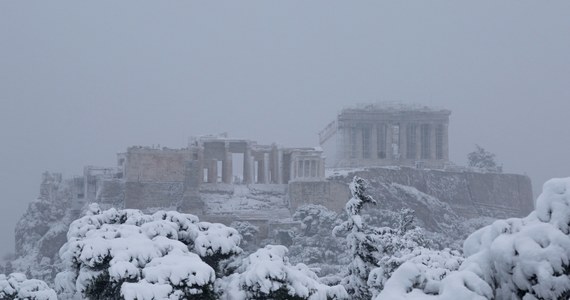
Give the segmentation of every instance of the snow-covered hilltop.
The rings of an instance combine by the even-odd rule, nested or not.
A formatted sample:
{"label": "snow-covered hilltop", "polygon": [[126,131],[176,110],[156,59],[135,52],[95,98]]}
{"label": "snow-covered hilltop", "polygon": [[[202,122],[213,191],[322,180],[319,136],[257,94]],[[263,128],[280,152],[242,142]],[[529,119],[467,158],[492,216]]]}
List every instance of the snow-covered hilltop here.
{"label": "snow-covered hilltop", "polygon": [[[392,222],[401,208],[409,208],[415,210],[417,223],[426,230],[426,235],[440,247],[459,248],[461,240],[474,230],[491,222],[496,218],[523,216],[531,210],[532,204],[530,181],[526,176],[509,174],[456,172],[397,167],[379,167],[366,169],[331,171],[325,180],[294,180],[286,184],[243,184],[203,183],[195,190],[180,192],[176,189],[155,190],[147,194],[142,192],[155,186],[165,186],[167,183],[143,182],[131,182],[107,174],[95,177],[64,179],[52,174],[45,174],[39,199],[32,202],[16,228],[17,260],[12,264],[15,270],[29,273],[35,278],[51,282],[55,273],[61,269],[57,251],[64,243],[67,229],[72,220],[78,217],[82,206],[100,201],[103,208],[136,208],[148,212],[152,212],[163,209],[195,214],[205,221],[219,222],[229,225],[235,222],[246,222],[257,228],[255,241],[274,237],[277,232],[300,227],[301,221],[292,219],[295,212],[304,205],[313,204],[321,205],[337,213],[342,213],[345,201],[350,197],[348,183],[355,174],[370,181],[369,193],[379,201],[379,205],[365,212],[374,224],[386,224]],[[193,205],[185,205],[185,196],[191,192]],[[180,194],[180,199],[162,204],[161,199],[175,197]],[[77,198],[84,195],[86,189],[93,192],[93,198]],[[126,189],[132,190],[140,187],[142,193],[129,194]],[[145,201],[137,201],[129,195],[140,195]],[[177,182],[168,182],[172,187]]]}
{"label": "snow-covered hilltop", "polygon": [[[191,214],[203,222],[218,223],[238,228],[248,251],[254,252],[261,245],[280,243],[290,247],[291,262],[309,264],[328,277],[329,282],[339,281],[334,275],[346,265],[348,244],[328,235],[333,227],[348,217],[344,210],[347,199],[351,198],[350,182],[357,176],[368,182],[368,192],[379,204],[363,211],[362,218],[372,226],[390,228],[401,222],[401,215],[415,210],[414,224],[422,228],[422,245],[439,250],[446,248],[460,249],[462,241],[468,234],[498,218],[523,217],[533,210],[531,183],[526,175],[500,173],[498,168],[485,171],[454,166],[448,159],[449,146],[447,133],[450,111],[420,107],[400,107],[372,105],[343,110],[320,134],[320,147],[284,147],[276,144],[262,145],[250,140],[229,138],[226,134],[191,138],[187,147],[179,149],[134,146],[117,155],[117,165],[113,167],[85,166],[81,177],[62,178],[61,174],[46,172],[43,176],[38,199],[32,202],[16,228],[16,260],[11,263],[11,269],[52,284],[55,275],[66,267],[58,252],[61,246],[70,242],[69,226],[95,203],[102,209],[128,210],[137,209],[142,214],[153,214],[158,211],[175,211],[181,214]],[[342,169],[326,169],[325,161]],[[184,259],[192,260],[191,254],[183,253]],[[124,228],[114,229],[122,236]],[[173,259],[160,257],[165,263]]]}
{"label": "snow-covered hilltop", "polygon": [[[463,252],[441,248],[430,241],[421,222],[415,222],[414,212],[406,208],[390,214],[373,209],[394,200],[373,197],[382,181],[372,182],[355,175],[349,184],[350,198],[345,206],[345,215],[341,217],[321,206],[303,206],[293,216],[301,225],[299,235],[319,243],[305,243],[324,252],[338,247],[348,259],[336,263],[345,264],[335,277],[320,278],[309,266],[302,263],[293,263],[289,256],[292,252],[284,246],[268,245],[245,254],[240,246],[243,236],[236,229],[221,224],[201,221],[197,216],[171,211],[159,211],[149,214],[133,209],[110,209],[103,212],[97,204],[90,204],[82,217],[72,222],[67,233],[66,242],[59,252],[62,269],[57,275],[54,287],[61,299],[81,298],[98,299],[229,299],[234,300],[257,299],[455,299],[459,297],[468,299],[566,299],[570,294],[569,248],[570,240],[568,227],[570,195],[570,179],[554,179],[546,183],[535,210],[525,217],[498,220],[470,235],[462,247]],[[14,273],[0,278],[6,278],[5,293],[32,293],[30,299],[54,299],[54,290],[37,279],[27,280],[24,275]],[[438,207],[437,213],[453,213],[453,209],[441,204],[435,199],[414,192],[425,208]],[[326,240],[315,238],[331,226],[332,239]],[[395,182],[398,191],[411,189]],[[311,251],[300,251],[314,257]],[[294,236],[292,250],[296,247]]]}

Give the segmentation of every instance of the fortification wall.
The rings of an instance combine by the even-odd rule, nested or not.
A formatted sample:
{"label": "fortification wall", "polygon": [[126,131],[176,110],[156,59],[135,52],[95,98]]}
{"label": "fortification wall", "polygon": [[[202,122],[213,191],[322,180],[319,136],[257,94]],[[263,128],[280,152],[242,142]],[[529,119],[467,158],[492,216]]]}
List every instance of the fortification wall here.
{"label": "fortification wall", "polygon": [[186,163],[190,158],[190,151],[186,149],[181,149],[177,150],[171,149],[163,149],[130,148],[126,155],[125,176],[126,181],[131,182],[171,182],[176,181],[183,182],[185,178],[185,169]]}
{"label": "fortification wall", "polygon": [[125,208],[141,209],[142,210],[150,208],[175,209],[179,206],[184,194],[184,182],[125,182]]}
{"label": "fortification wall", "polygon": [[[369,180],[371,184],[370,193],[383,205],[391,209],[397,209],[407,197],[416,197],[415,193],[421,193],[433,197],[450,206],[457,214],[468,218],[482,216],[501,218],[520,216],[525,216],[532,211],[534,205],[531,183],[529,176],[514,174],[460,172],[452,172],[433,170],[423,170],[411,168],[372,168],[368,169],[330,176],[328,182],[292,182],[289,187],[289,199],[292,210],[305,203],[321,204],[332,210],[341,211],[350,197],[348,184],[355,174]],[[407,189],[404,187],[412,187],[403,192],[398,190]]]}
{"label": "fortification wall", "polygon": [[[189,202],[189,192],[193,192],[196,204],[182,210],[197,214],[235,213],[244,212],[262,214],[267,210],[275,209],[286,206],[292,212],[304,204],[319,204],[338,212],[342,211],[350,195],[347,185],[355,174],[369,180],[371,184],[370,193],[387,209],[395,210],[407,206],[402,203],[414,198],[418,198],[417,193],[432,197],[449,206],[459,215],[468,218],[482,216],[501,218],[526,216],[533,208],[533,197],[530,179],[526,175],[490,173],[456,172],[403,168],[376,168],[354,171],[329,177],[328,181],[291,181],[284,191],[276,193],[276,186],[266,191],[258,190],[265,185],[242,186],[244,187],[220,184],[204,185],[199,188],[180,182],[128,182],[121,184],[114,182],[106,182],[104,187],[98,194],[102,202],[116,202],[124,196],[124,207],[142,209],[161,207],[179,207],[185,202]],[[256,194],[257,201],[240,202],[241,197],[248,198]],[[255,210],[248,206],[254,204],[258,206]],[[419,205],[415,210],[423,210],[423,206]],[[201,208],[203,202],[205,211]]]}
{"label": "fortification wall", "polygon": [[125,181],[118,179],[114,179],[110,180],[103,180],[98,183],[98,189],[96,197],[96,203],[107,204],[116,208],[120,208],[124,207],[125,197]]}

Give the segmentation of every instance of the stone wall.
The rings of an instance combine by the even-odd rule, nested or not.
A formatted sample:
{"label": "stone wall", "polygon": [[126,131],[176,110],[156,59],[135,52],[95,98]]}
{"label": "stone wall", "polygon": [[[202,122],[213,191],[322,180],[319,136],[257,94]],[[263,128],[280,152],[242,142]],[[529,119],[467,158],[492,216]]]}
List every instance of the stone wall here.
{"label": "stone wall", "polygon": [[183,182],[185,177],[185,170],[186,162],[190,160],[190,151],[186,149],[158,149],[136,148],[130,148],[126,154],[125,173],[125,179],[129,182],[171,182],[176,181]]}
{"label": "stone wall", "polygon": [[[534,206],[531,182],[526,175],[509,174],[462,172],[451,172],[432,170],[423,170],[411,168],[373,168],[331,176],[327,182],[297,182],[289,184],[289,200],[293,211],[299,206],[305,203],[320,204],[338,212],[342,211],[350,195],[347,185],[355,174],[369,180],[371,184],[371,194],[383,205],[389,206],[393,209],[403,206],[401,202],[414,193],[421,193],[434,198],[450,206],[457,214],[467,218],[481,216],[501,218],[525,216],[532,211]],[[410,187],[407,195],[395,189]]]}
{"label": "stone wall", "polygon": [[96,198],[96,202],[102,204],[107,204],[113,207],[118,208],[123,208],[125,200],[125,181],[118,179],[111,180],[103,180],[98,183],[98,188]]}
{"label": "stone wall", "polygon": [[[282,208],[288,208],[291,213],[304,204],[319,204],[335,211],[342,212],[350,195],[348,184],[354,175],[358,175],[369,180],[371,184],[371,194],[387,209],[395,210],[408,206],[404,203],[417,197],[418,192],[424,197],[432,197],[448,206],[458,215],[468,218],[480,216],[503,218],[526,216],[533,208],[533,197],[530,179],[525,175],[490,173],[458,172],[419,169],[403,167],[399,168],[372,168],[330,176],[328,181],[292,181],[286,188],[286,193],[275,188],[280,185],[251,185],[238,189],[238,186],[223,184],[204,184],[199,188],[192,182],[128,182],[121,184],[114,182],[105,182],[105,188],[98,193],[99,200],[110,203],[124,197],[124,207],[142,209],[161,207],[166,208],[176,208],[195,214],[233,214],[236,219],[243,219],[246,214],[248,220],[271,214],[264,206],[276,205],[273,209],[275,214]],[[413,209],[424,210],[421,205]],[[251,209],[258,206],[262,206],[257,209]]]}
{"label": "stone wall", "polygon": [[175,209],[180,205],[184,194],[184,184],[181,182],[147,182],[143,183],[135,182],[125,182],[125,208],[141,209],[142,210],[150,208]]}

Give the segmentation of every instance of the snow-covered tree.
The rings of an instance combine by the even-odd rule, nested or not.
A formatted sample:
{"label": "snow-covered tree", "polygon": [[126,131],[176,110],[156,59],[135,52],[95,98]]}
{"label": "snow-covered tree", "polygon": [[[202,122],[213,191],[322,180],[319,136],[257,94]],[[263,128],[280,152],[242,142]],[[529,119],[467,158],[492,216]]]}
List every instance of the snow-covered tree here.
{"label": "snow-covered tree", "polygon": [[321,233],[325,230],[332,230],[336,224],[339,216],[336,212],[332,211],[321,205],[309,204],[301,206],[297,209],[293,215],[293,220],[300,221],[302,222],[301,227],[303,235],[308,236],[313,236]]}
{"label": "snow-covered tree", "polygon": [[486,150],[482,147],[478,145],[474,145],[476,146],[476,150],[468,154],[468,166],[476,168],[486,171],[493,172],[500,172],[502,168],[496,164],[495,158],[495,154],[490,152]]}
{"label": "snow-covered tree", "polygon": [[299,207],[293,215],[293,220],[301,222],[301,230],[293,237],[293,245],[289,247],[290,253],[290,258],[294,257],[296,262],[302,262],[308,264],[318,263],[335,264],[339,264],[344,256],[347,249],[343,238],[335,237],[330,234],[334,227],[340,223],[339,215],[335,212],[328,209],[321,205],[310,204]]}
{"label": "snow-covered tree", "polygon": [[570,178],[548,180],[544,185],[542,194],[537,198],[535,211],[525,218],[515,218],[498,221],[473,233],[464,243],[464,252],[468,257],[462,267],[462,275],[475,275],[479,277],[484,288],[492,288],[495,299],[506,299],[517,297],[528,299],[569,299],[570,293]]}
{"label": "snow-covered tree", "polygon": [[349,186],[352,197],[347,203],[345,209],[349,219],[333,229],[333,235],[337,236],[343,232],[348,232],[347,239],[350,250],[352,256],[352,260],[348,267],[348,275],[341,281],[348,293],[355,299],[370,299],[372,295],[367,284],[368,278],[370,271],[376,267],[379,260],[382,249],[376,231],[368,226],[364,223],[360,214],[363,207],[366,203],[376,204],[376,202],[371,196],[366,194],[367,182],[362,178],[355,176]]}
{"label": "snow-covered tree", "polygon": [[375,296],[383,289],[386,282],[397,268],[405,262],[423,254],[427,253],[428,249],[424,249],[425,243],[422,230],[415,226],[414,210],[404,209],[400,210],[394,223],[395,228],[371,226],[365,222],[361,216],[361,210],[366,203],[375,204],[374,198],[366,194],[367,181],[355,176],[349,187],[353,197],[347,202],[346,209],[349,219],[334,229],[332,234],[337,235],[341,232],[348,231],[347,238],[352,259],[348,267],[348,274],[341,282],[354,299],[370,299]]}
{"label": "snow-covered tree", "polygon": [[535,210],[526,217],[500,220],[473,233],[464,243],[464,253],[467,257],[458,270],[450,273],[438,285],[428,288],[420,284],[426,273],[416,264],[404,263],[387,282],[385,290],[378,296],[377,300],[386,299],[541,299],[570,299],[570,178],[548,180],[544,185],[542,193],[537,200]]}
{"label": "snow-covered tree", "polygon": [[[392,258],[398,267],[390,276],[375,300],[410,299],[431,299],[432,295],[437,294],[441,288],[443,279],[452,272],[458,270],[464,259],[459,252],[447,249],[441,250],[434,250],[423,248],[418,248],[403,256]],[[474,299],[468,297],[464,298],[459,297],[451,299]]]}
{"label": "snow-covered tree", "polygon": [[348,295],[342,285],[328,286],[319,282],[316,274],[303,264],[291,265],[287,257],[287,248],[283,246],[268,245],[245,258],[232,275],[216,280],[216,289],[219,293],[219,299],[228,300],[248,300],[252,299],[293,300],[309,299],[313,300],[340,299],[348,299]]}
{"label": "snow-covered tree", "polygon": [[92,299],[139,299],[213,299],[213,284],[216,276],[215,271],[220,261],[241,252],[239,247],[240,237],[235,229],[219,224],[201,222],[193,215],[161,211],[151,215],[147,215],[138,210],[112,210],[102,211],[94,204],[87,215],[73,222],[70,226],[68,234],[68,241],[60,250],[61,259],[66,264],[67,270],[58,274],[56,280],[56,286],[59,292],[68,296],[76,294]]}
{"label": "snow-covered tree", "polygon": [[245,221],[235,221],[230,224],[230,226],[238,231],[242,238],[240,246],[243,249],[248,252],[254,250],[258,247],[258,235],[260,230],[259,227],[254,225],[249,222]]}
{"label": "snow-covered tree", "polygon": [[[376,296],[380,291],[384,289],[384,285],[388,279],[399,266],[407,261],[412,260],[431,251],[430,249],[425,248],[426,244],[424,240],[422,229],[414,225],[414,211],[410,209],[401,209],[396,222],[396,228],[383,227],[374,229],[377,241],[382,246],[378,248],[381,252],[377,255],[381,258],[377,262],[377,268],[372,269],[368,278],[367,284],[373,296]],[[453,252],[455,254],[459,257],[459,253]],[[451,252],[446,249],[445,252]]]}
{"label": "snow-covered tree", "polygon": [[48,285],[43,281],[35,279],[27,279],[25,275],[21,273],[12,273],[7,276],[3,274],[0,274],[0,299],[5,300],[19,299],[34,300],[57,300],[57,296],[54,290],[48,287]]}

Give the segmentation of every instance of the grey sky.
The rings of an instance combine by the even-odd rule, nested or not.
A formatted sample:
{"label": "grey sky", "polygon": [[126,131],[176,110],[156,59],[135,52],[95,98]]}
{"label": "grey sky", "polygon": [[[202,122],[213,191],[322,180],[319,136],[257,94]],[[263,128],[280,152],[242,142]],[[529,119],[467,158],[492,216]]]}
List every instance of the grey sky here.
{"label": "grey sky", "polygon": [[0,253],[12,251],[14,225],[30,201],[38,195],[40,176],[44,170],[59,171],[68,176],[81,173],[84,165],[115,165],[115,154],[130,145],[186,146],[187,136],[228,131],[232,136],[296,146],[317,144],[317,132],[329,122],[342,107],[355,103],[382,101],[404,101],[444,107],[452,110],[450,129],[450,153],[452,161],[465,165],[466,155],[477,143],[495,153],[507,172],[527,172],[537,190],[548,177],[570,176],[570,141],[568,119],[570,108],[570,0],[537,1],[319,1],[34,1],[2,0],[0,4],[0,199]]}

